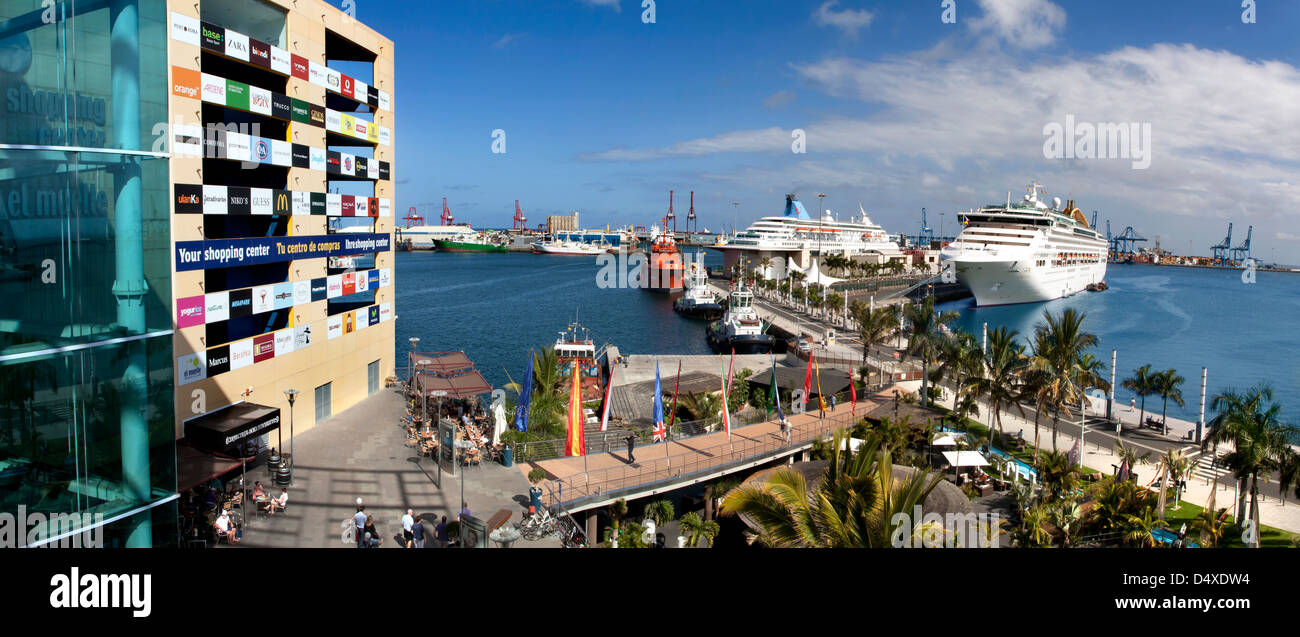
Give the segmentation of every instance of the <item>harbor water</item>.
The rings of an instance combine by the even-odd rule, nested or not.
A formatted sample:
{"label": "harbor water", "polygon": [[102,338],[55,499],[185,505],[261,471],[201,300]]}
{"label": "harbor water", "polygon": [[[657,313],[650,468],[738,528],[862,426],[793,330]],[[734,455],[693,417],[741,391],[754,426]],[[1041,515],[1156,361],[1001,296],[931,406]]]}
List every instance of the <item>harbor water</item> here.
{"label": "harbor water", "polygon": [[[397,355],[399,367],[406,365],[410,337],[420,337],[420,352],[464,350],[493,387],[502,387],[510,377],[516,380],[525,372],[528,347],[548,347],[576,317],[598,346],[616,345],[622,354],[710,354],[705,337],[705,322],[683,319],[672,308],[673,296],[631,288],[602,289],[597,282],[598,268],[595,257],[538,255],[525,253],[485,254],[414,251],[397,253]],[[715,269],[723,267],[720,253],[704,250],[704,263]]]}
{"label": "harbor water", "polygon": [[[1118,350],[1117,385],[1143,364],[1151,364],[1153,370],[1176,369],[1185,380],[1181,388],[1185,406],[1169,403],[1169,415],[1194,422],[1198,418],[1201,367],[1209,367],[1206,421],[1214,416],[1209,404],[1215,394],[1229,387],[1243,389],[1260,382],[1271,382],[1285,422],[1296,422],[1300,409],[1300,274],[1257,272],[1254,283],[1244,283],[1240,270],[1111,264],[1107,271],[1108,291],[1097,293],[1086,292],[1045,303],[975,308],[971,299],[941,304],[940,309],[961,312],[957,326],[978,336],[985,321],[991,329],[1004,325],[1028,337],[1043,319],[1044,309],[1058,315],[1068,307],[1085,314],[1083,328],[1099,337],[1093,354],[1109,368],[1112,348]],[[1145,401],[1148,412],[1160,413],[1162,399],[1154,395]],[[1117,386],[1116,401],[1127,405],[1133,393]]]}
{"label": "harbor water", "polygon": [[[1070,307],[1086,315],[1084,327],[1099,337],[1094,354],[1109,367],[1111,349],[1118,349],[1117,383],[1148,362],[1156,371],[1174,367],[1185,379],[1182,389],[1185,407],[1170,403],[1169,415],[1193,421],[1197,418],[1201,366],[1209,367],[1209,397],[1228,387],[1244,389],[1258,382],[1271,382],[1287,423],[1300,416],[1300,335],[1296,330],[1300,307],[1300,274],[1258,272],[1254,284],[1243,284],[1240,271],[1112,264],[1106,276],[1111,289],[1100,293],[1082,293],[1047,303],[975,308],[971,299],[939,305],[961,313],[957,326],[977,335],[984,321],[993,329],[1003,324],[1028,336],[1047,309],[1057,314]],[[453,254],[416,251],[397,254],[397,350],[399,365],[405,365],[409,337],[420,337],[420,351],[464,350],[489,382],[498,387],[523,374],[528,346],[548,347],[576,315],[598,346],[613,343],[625,354],[709,354],[704,323],[681,318],[672,309],[672,297],[632,288],[600,289],[595,258],[516,254]],[[722,267],[721,253],[705,250],[705,263],[716,269]],[[1148,397],[1147,410],[1159,413],[1160,397]],[[1127,404],[1131,392],[1117,387],[1117,400]]]}

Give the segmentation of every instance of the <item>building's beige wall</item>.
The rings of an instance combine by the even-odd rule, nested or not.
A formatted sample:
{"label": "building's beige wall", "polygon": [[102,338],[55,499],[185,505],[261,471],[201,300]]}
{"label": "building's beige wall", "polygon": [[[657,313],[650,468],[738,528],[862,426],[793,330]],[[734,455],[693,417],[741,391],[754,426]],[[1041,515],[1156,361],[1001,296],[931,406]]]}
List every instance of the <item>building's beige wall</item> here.
{"label": "building's beige wall", "polygon": [[[396,322],[392,320],[330,340],[326,336],[327,303],[323,301],[293,308],[292,326],[312,325],[313,346],[176,389],[175,426],[177,439],[183,436],[183,421],[241,400],[282,408],[284,442],[288,442],[289,408],[283,391],[292,387],[300,392],[294,408],[293,427],[295,434],[311,429],[315,424],[314,389],[332,382],[332,413],[338,414],[368,396],[367,365],[380,360],[380,386],[395,373],[394,343]],[[371,84],[389,93],[395,106],[393,42],[357,21],[346,17],[339,9],[320,0],[264,0],[288,10],[287,50],[324,65],[326,28],[377,54]],[[378,219],[376,232],[392,234],[397,209],[395,184],[397,168],[393,146],[377,146],[375,157],[392,164],[392,181],[377,181],[374,196],[392,200],[393,217]],[[175,357],[205,351],[203,325],[177,330],[173,340]],[[287,186],[290,190],[326,192],[326,173],[291,167]],[[200,48],[168,39],[168,64],[200,71]],[[202,239],[202,215],[172,215],[172,242]],[[173,273],[173,299],[204,295],[202,272]],[[200,183],[201,158],[175,158],[171,160],[171,183]],[[307,280],[326,276],[326,259],[305,259],[290,263],[289,281]],[[198,122],[201,101],[171,96],[169,121]],[[316,104],[325,104],[325,89],[303,80],[290,77],[286,94]],[[290,127],[289,141],[320,148],[326,145],[325,129],[293,123]],[[397,281],[393,252],[378,254],[375,267],[393,270],[392,285],[376,291],[376,304],[390,303],[396,317],[395,288]],[[295,235],[326,234],[327,216],[294,216],[291,231]],[[200,5],[192,0],[168,0],[168,11],[200,18]],[[393,112],[378,110],[373,120],[393,130],[393,145],[398,136]]]}

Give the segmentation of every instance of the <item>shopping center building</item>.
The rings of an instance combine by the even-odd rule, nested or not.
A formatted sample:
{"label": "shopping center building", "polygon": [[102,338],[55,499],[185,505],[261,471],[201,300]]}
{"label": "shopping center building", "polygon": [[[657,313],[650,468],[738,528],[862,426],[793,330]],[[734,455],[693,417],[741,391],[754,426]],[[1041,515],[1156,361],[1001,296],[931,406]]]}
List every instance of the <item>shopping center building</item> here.
{"label": "shopping center building", "polygon": [[[0,511],[28,524],[75,514],[89,516],[106,546],[176,546],[178,495],[272,446],[291,447],[290,438],[377,391],[394,371],[394,285],[392,244],[394,197],[393,43],[322,0],[112,0],[48,3],[37,0],[0,0],[0,285],[6,299],[0,311]],[[16,545],[35,545],[74,537],[66,522],[29,534]]]}

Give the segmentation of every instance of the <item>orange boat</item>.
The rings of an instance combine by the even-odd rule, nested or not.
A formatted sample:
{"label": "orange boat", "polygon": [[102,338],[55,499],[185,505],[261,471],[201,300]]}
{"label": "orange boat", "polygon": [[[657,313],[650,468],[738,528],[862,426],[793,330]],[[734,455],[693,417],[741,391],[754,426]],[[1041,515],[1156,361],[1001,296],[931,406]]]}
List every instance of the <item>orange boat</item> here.
{"label": "orange boat", "polygon": [[672,293],[684,290],[684,262],[682,256],[670,234],[664,233],[654,237],[651,242],[650,252],[644,268],[643,288],[649,291],[659,293]]}
{"label": "orange boat", "polygon": [[558,371],[564,387],[572,387],[572,374],[580,374],[581,401],[585,402],[602,399],[603,391],[599,364],[596,359],[596,348],[593,341],[587,334],[587,330],[574,321],[565,332],[561,332],[555,343]]}

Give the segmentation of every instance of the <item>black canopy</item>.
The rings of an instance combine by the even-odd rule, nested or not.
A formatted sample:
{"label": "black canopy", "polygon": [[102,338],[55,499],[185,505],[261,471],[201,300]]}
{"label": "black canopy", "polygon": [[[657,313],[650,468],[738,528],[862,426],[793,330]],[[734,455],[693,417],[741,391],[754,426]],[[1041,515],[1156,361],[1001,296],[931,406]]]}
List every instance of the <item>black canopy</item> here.
{"label": "black canopy", "polygon": [[280,409],[249,403],[240,403],[196,418],[185,423],[185,437],[191,444],[200,449],[228,456],[236,456],[241,444],[278,428],[280,423]]}

